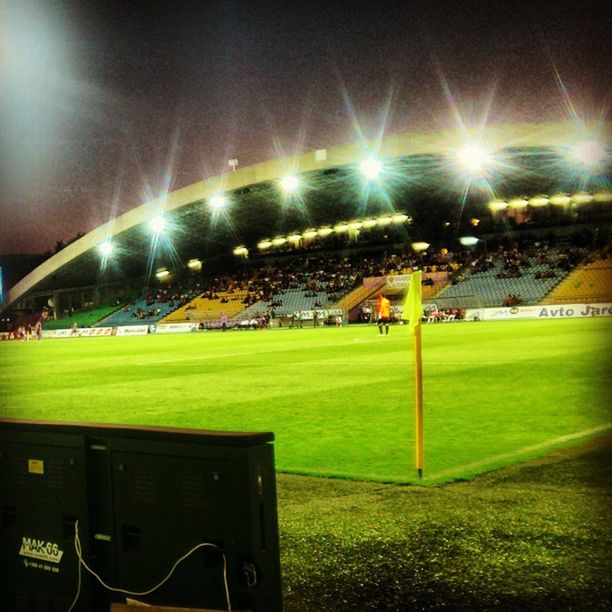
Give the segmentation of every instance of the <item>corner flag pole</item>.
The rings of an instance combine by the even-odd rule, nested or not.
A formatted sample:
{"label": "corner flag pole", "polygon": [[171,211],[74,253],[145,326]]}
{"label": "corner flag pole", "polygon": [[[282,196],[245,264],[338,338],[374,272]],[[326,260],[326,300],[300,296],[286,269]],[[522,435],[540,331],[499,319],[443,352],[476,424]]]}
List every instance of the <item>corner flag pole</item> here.
{"label": "corner flag pole", "polygon": [[415,326],[414,335],[415,384],[415,444],[416,466],[418,478],[422,481],[423,471],[423,387],[422,364],[421,324]]}
{"label": "corner flag pole", "polygon": [[422,363],[421,324],[421,319],[423,314],[421,290],[422,271],[417,271],[412,273],[404,308],[404,318],[409,320],[409,330],[414,336],[415,389],[415,455],[417,474],[420,481],[423,475],[423,386]]}

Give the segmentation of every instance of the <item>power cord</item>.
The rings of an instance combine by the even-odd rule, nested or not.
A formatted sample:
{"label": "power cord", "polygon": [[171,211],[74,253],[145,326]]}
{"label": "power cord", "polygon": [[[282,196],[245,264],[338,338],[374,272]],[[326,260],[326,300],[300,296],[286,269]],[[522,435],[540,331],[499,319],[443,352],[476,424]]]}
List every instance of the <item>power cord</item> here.
{"label": "power cord", "polygon": [[223,576],[227,609],[228,612],[232,612],[227,576],[227,560],[225,555],[217,545],[210,543],[199,543],[187,552],[176,561],[166,576],[156,585],[147,590],[138,592],[115,587],[108,585],[104,581],[95,571],[91,569],[83,558],[82,553],[82,549],[79,535],[78,520],[75,523],[75,534],[74,541],[75,551],[79,562],[78,569],[77,592],[68,612],[72,612],[77,602],[80,595],[82,582],[82,567],[86,569],[107,590],[133,596],[143,596],[148,595],[157,590],[167,582],[173,574],[177,567],[181,563],[199,549],[207,547],[220,551],[223,559]]}

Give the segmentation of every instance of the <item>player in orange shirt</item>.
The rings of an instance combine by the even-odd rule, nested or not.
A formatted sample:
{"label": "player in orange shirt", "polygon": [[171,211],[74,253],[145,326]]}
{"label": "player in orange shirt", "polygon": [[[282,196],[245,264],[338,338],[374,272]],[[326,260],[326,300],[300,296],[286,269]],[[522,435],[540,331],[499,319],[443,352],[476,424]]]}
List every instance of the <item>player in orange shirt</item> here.
{"label": "player in orange shirt", "polygon": [[390,310],[391,308],[390,301],[383,295],[378,295],[377,314],[377,318],[379,333],[379,335],[383,335],[383,325],[385,328],[385,335],[388,335],[389,329]]}

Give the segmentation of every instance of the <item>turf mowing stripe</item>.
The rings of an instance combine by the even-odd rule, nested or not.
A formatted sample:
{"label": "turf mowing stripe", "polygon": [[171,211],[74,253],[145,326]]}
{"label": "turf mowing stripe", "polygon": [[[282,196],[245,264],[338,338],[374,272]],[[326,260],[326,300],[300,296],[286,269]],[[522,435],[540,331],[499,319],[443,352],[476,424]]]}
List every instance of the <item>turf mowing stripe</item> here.
{"label": "turf mowing stripe", "polygon": [[428,475],[429,479],[445,478],[454,474],[463,472],[484,466],[488,464],[514,458],[532,452],[537,451],[563,443],[598,433],[602,433],[612,429],[612,421],[600,426],[551,439],[542,443],[526,447],[513,451],[489,457],[485,459],[473,462]]}

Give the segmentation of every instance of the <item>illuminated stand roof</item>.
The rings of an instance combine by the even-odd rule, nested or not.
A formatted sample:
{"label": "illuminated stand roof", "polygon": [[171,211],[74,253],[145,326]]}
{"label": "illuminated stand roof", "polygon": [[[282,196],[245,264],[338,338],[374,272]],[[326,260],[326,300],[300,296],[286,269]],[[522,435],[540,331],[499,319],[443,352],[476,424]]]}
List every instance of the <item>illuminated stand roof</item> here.
{"label": "illuminated stand roof", "polygon": [[[8,291],[3,310],[32,292],[71,285],[70,271],[77,270],[95,283],[99,277],[101,256],[105,262],[115,256],[115,251],[135,260],[147,256],[152,233],[144,229],[153,222],[158,236],[171,216],[206,202],[213,216],[225,214],[230,200],[239,200],[243,193],[264,184],[276,184],[279,197],[298,198],[301,190],[328,188],[325,177],[337,170],[349,169],[369,182],[377,180],[398,162],[401,173],[410,174],[410,160],[419,160],[420,166],[439,167],[442,162],[448,169],[454,165],[461,167],[476,180],[486,172],[486,163],[501,154],[545,155],[572,158],[576,165],[607,164],[607,151],[592,138],[580,138],[572,121],[494,125],[485,128],[392,134],[373,147],[370,143],[354,143],[306,153],[296,158],[285,157],[256,164],[192,184],[137,207],[96,228],[44,262]],[[189,234],[206,233],[206,228],[189,226],[181,228],[183,242],[189,242]],[[602,126],[594,123],[581,126],[583,135],[602,133]],[[348,221],[360,215],[338,211],[335,222]],[[318,183],[314,187],[301,179],[317,173]],[[229,253],[237,244],[229,241],[225,246]],[[396,212],[391,207],[387,212]]]}

